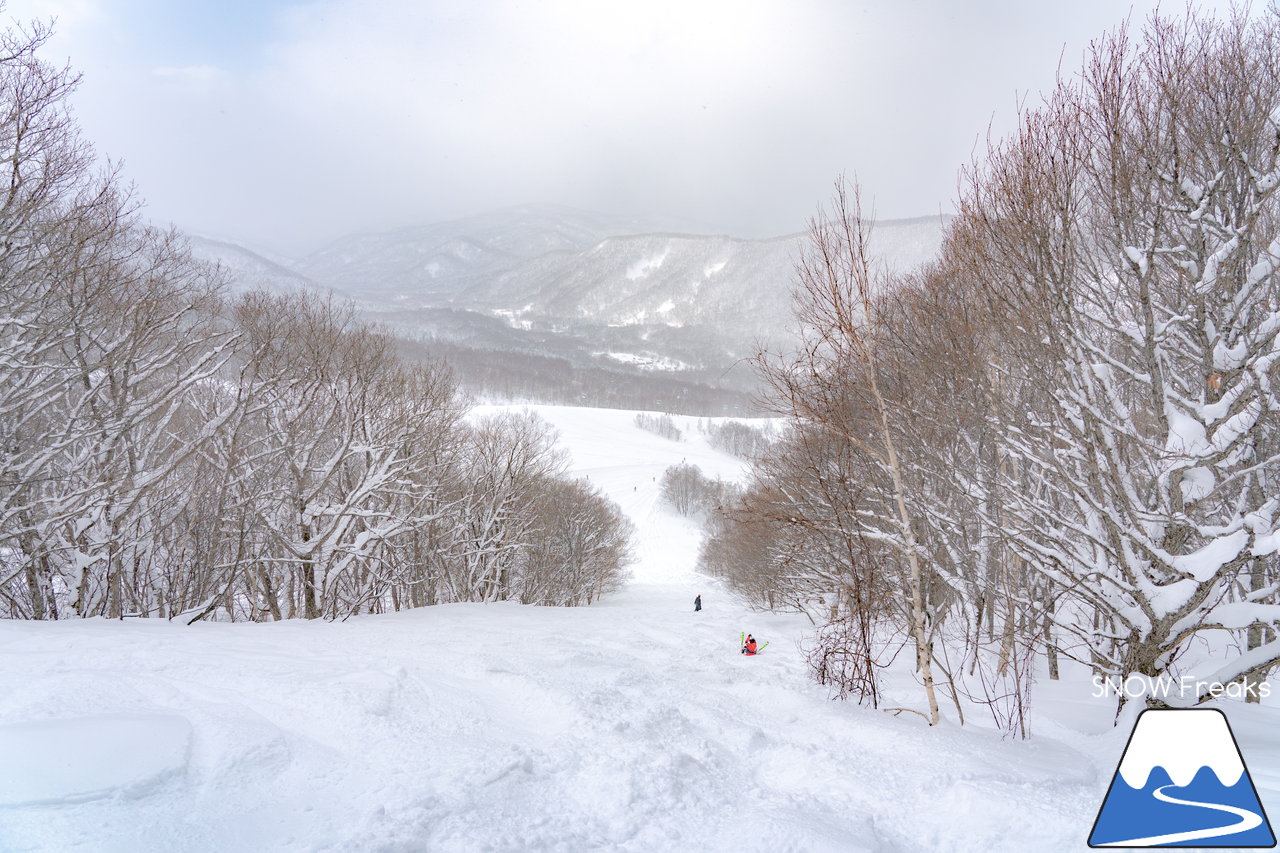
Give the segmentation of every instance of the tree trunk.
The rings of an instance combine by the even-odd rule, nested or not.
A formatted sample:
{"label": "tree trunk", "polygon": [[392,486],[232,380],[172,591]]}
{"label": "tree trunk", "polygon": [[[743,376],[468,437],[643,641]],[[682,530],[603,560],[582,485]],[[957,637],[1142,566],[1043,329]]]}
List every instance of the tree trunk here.
{"label": "tree trunk", "polygon": [[888,421],[887,405],[873,376],[870,385],[878,407],[884,438],[888,465],[895,493],[894,497],[910,571],[909,580],[911,599],[910,628],[916,648],[916,665],[924,684],[929,710],[929,725],[936,725],[939,720],[939,711],[932,670],[932,647],[927,637],[927,614],[924,596],[923,574],[911,518],[905,499],[905,488]]}
{"label": "tree trunk", "polygon": [[1059,680],[1059,668],[1058,651],[1055,644],[1052,630],[1054,623],[1053,619],[1054,607],[1050,586],[1046,591],[1043,632],[1048,670],[1050,680]]}
{"label": "tree trunk", "polygon": [[[1265,557],[1256,557],[1251,561],[1250,574],[1250,592],[1256,592],[1266,587]],[[1260,703],[1261,697],[1260,689],[1266,682],[1265,677],[1246,675],[1243,681],[1246,703]],[[1252,650],[1265,644],[1268,640],[1268,631],[1265,625],[1255,623],[1247,629],[1247,649]]]}

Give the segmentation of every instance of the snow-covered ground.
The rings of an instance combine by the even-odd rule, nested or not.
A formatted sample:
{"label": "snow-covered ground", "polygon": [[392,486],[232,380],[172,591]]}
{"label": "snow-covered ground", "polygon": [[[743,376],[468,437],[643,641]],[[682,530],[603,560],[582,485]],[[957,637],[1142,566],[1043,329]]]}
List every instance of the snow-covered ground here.
{"label": "snow-covered ground", "polygon": [[[742,463],[707,447],[692,418],[675,418],[686,439],[676,443],[636,428],[633,412],[534,407],[559,429],[577,470],[619,502],[640,529],[634,580],[620,594],[580,610],[466,603],[333,623],[177,625],[149,620],[0,624],[0,851],[591,851],[1081,851],[1129,732],[1110,729],[1111,703],[1092,699],[1088,682],[1040,684],[1033,699],[1033,740],[1013,742],[979,726],[927,728],[913,715],[898,717],[834,701],[807,680],[799,644],[810,627],[803,616],[753,613],[694,571],[697,529],[659,505],[657,483],[667,466],[687,459],[715,476],[739,476]],[[1280,817],[1280,709],[1227,703],[1227,713],[1265,807]],[[738,634],[746,629],[771,645],[757,658],[737,655]],[[890,684],[893,703],[920,705],[916,687],[904,676]],[[706,609],[691,612],[698,592]]]}

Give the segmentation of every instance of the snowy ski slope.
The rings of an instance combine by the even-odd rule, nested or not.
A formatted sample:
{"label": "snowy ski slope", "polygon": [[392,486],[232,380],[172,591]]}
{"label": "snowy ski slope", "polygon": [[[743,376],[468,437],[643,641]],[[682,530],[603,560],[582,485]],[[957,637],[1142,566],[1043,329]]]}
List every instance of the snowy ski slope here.
{"label": "snowy ski slope", "polygon": [[[619,502],[640,528],[634,579],[622,592],[589,609],[460,604],[330,623],[172,625],[164,621],[0,623],[0,851],[761,851],[1081,851],[1129,732],[1109,729],[1111,703],[1089,699],[1089,684],[1051,684],[1037,689],[1031,742],[1009,742],[979,725],[930,731],[919,721],[832,701],[806,678],[799,643],[810,626],[802,616],[753,613],[694,572],[698,531],[658,503],[657,482],[666,467],[685,459],[718,476],[741,476],[742,463],[708,448],[690,418],[676,418],[688,440],[676,443],[635,428],[634,412],[534,407],[559,429],[577,470]],[[1265,807],[1280,816],[1280,710],[1230,703],[1228,713]],[[753,659],[736,654],[740,630],[770,641],[768,652]],[[893,703],[919,705],[918,690],[904,673],[889,688]],[[694,615],[691,600],[700,592],[706,609]]]}

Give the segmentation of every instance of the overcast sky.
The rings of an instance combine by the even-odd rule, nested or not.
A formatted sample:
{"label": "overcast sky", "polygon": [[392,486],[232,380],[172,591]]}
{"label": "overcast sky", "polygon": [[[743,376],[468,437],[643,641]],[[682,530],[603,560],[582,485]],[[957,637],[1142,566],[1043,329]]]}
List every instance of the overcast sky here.
{"label": "overcast sky", "polygon": [[287,3],[274,0],[12,0],[4,14],[21,19],[57,17],[57,35],[43,53],[49,61],[68,61],[85,76],[74,103],[85,132],[102,154],[121,161],[156,221],[296,254],[342,234],[431,222],[527,202],[556,203],[613,213],[679,217],[743,237],[798,232],[841,172],[856,173],[882,219],[950,212],[958,170],[988,133],[1010,128],[1018,102],[1051,87],[1058,67],[1077,68],[1088,42],[1131,13],[1141,20],[1155,2],[986,0],[869,0],[503,2],[499,0],[327,0]]}

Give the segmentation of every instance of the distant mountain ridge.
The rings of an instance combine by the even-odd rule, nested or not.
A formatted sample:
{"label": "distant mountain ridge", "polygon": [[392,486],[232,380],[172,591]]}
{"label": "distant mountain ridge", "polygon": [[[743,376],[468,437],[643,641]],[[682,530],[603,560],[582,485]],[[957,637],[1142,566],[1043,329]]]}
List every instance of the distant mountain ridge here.
{"label": "distant mountain ridge", "polygon": [[[207,238],[191,239],[196,256],[221,264],[237,291],[261,285],[278,292],[291,290],[330,291],[355,303],[366,315],[414,341],[447,343],[453,358],[461,348],[486,351],[491,376],[494,352],[562,359],[575,370],[625,377],[665,373],[680,381],[748,395],[755,383],[742,363],[763,342],[784,346],[791,341],[791,291],[795,265],[805,245],[805,233],[756,240],[695,233],[688,223],[613,216],[548,205],[530,205],[429,225],[344,237],[300,259],[270,258],[233,244]],[[872,250],[887,267],[904,270],[930,260],[939,251],[945,216],[876,222],[872,235]],[[562,380],[572,385],[582,377]]]}
{"label": "distant mountain ridge", "polygon": [[[586,321],[612,326],[707,327],[709,332],[737,339],[757,337],[785,338],[789,322],[794,268],[804,246],[806,234],[750,240],[722,236],[654,233],[608,237],[586,250],[549,252],[461,291],[457,303],[472,309],[509,317],[513,322],[562,324]],[[941,240],[942,223],[932,218],[878,223],[872,238],[878,258],[894,269],[905,270],[934,258]]]}
{"label": "distant mountain ridge", "polygon": [[330,288],[309,278],[292,267],[292,260],[283,258],[269,258],[262,253],[223,239],[187,233],[187,240],[193,256],[202,261],[220,266],[233,291],[241,292],[257,288],[262,288],[279,293],[298,291],[326,292]]}
{"label": "distant mountain ridge", "polygon": [[435,302],[526,261],[550,252],[581,250],[613,235],[640,233],[670,226],[665,220],[612,216],[551,205],[528,205],[422,226],[405,227],[386,232],[350,235],[298,260],[292,269],[308,277],[365,298]]}

